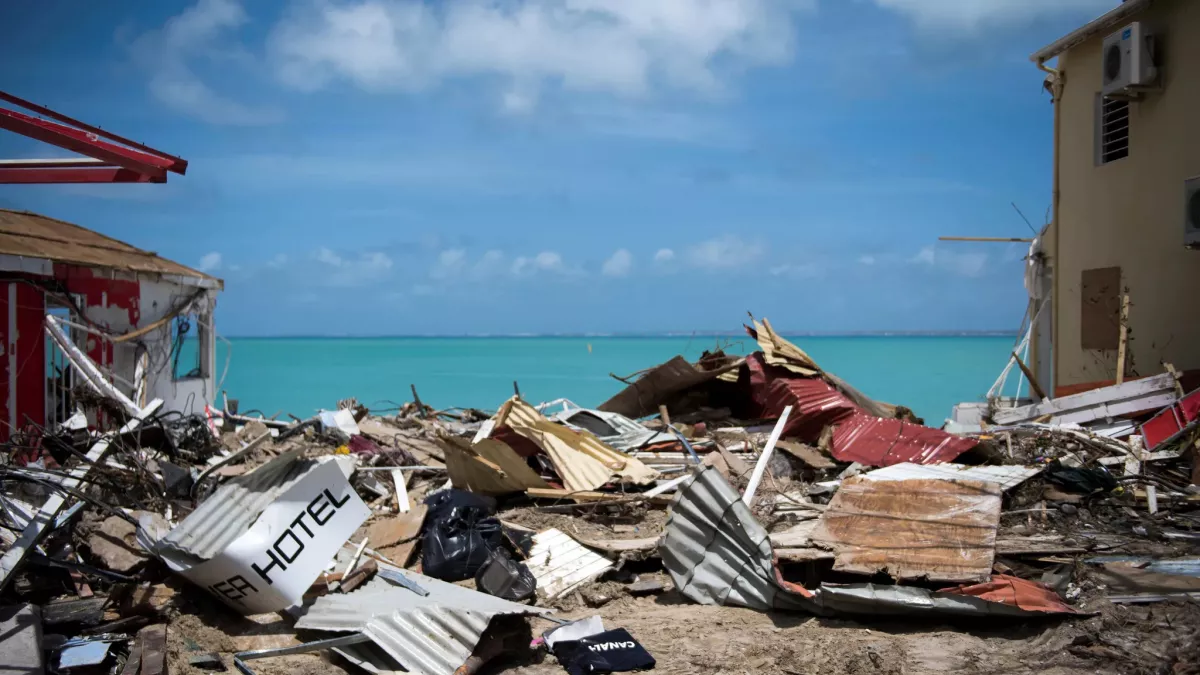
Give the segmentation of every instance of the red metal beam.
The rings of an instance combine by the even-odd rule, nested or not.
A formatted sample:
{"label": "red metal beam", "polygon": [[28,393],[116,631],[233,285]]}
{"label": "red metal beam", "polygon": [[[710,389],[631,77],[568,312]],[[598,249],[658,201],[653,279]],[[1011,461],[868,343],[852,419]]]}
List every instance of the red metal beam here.
{"label": "red metal beam", "polygon": [[129,169],[118,167],[102,167],[100,168],[0,168],[0,184],[31,184],[100,183],[166,183],[165,174],[155,177]]}
{"label": "red metal beam", "polygon": [[96,158],[110,164],[126,168],[146,175],[153,179],[165,179],[166,168],[174,164],[172,160],[100,140],[93,134],[53,122],[32,117],[13,110],[0,109],[0,127],[81,154]]}
{"label": "red metal beam", "polygon": [[70,126],[150,154],[171,160],[171,165],[165,168],[181,175],[186,173],[188,162],[182,158],[165,153],[137,142],[80,121],[0,90],[0,99],[45,117],[56,120]]}

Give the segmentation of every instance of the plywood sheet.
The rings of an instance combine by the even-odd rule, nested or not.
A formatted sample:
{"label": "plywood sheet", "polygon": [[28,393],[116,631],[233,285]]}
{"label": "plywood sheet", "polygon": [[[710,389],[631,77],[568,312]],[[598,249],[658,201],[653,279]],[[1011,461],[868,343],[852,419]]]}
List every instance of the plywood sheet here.
{"label": "plywood sheet", "polygon": [[965,480],[920,479],[893,481],[874,481],[855,476],[843,482],[811,536],[812,542],[835,552],[834,570],[870,575],[883,572],[897,579],[926,579],[945,582],[981,582],[990,578],[995,552],[995,543],[1001,508],[1001,488],[994,483]]}
{"label": "plywood sheet", "polygon": [[1116,350],[1119,344],[1119,321],[1121,305],[1121,267],[1109,267],[1086,270],[1082,271],[1081,290],[1081,348],[1092,350]]}

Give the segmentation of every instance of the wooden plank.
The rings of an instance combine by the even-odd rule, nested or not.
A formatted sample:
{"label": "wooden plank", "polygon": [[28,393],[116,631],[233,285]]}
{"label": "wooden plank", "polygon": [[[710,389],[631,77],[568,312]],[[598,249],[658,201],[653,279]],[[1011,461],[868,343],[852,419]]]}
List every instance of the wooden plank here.
{"label": "wooden plank", "polygon": [[564,489],[542,488],[529,488],[524,492],[528,497],[543,499],[571,499],[581,502],[592,502],[625,500],[629,501],[638,500],[644,500],[654,504],[669,505],[674,499],[666,496],[644,497],[637,493],[624,494],[620,493],[610,493],[590,491],[580,491],[574,492]]}
{"label": "wooden plank", "polygon": [[407,486],[408,474],[399,470],[392,470],[390,473],[394,483],[398,510],[402,513],[407,513],[411,510],[411,506],[407,490]]}
{"label": "wooden plank", "polygon": [[996,423],[1007,425],[1033,420],[1050,414],[1052,423],[1083,422],[1164,407],[1175,401],[1175,380],[1170,373],[1154,376],[1051,400],[1017,408],[997,410],[993,416]]}
{"label": "wooden plank", "polygon": [[138,634],[141,644],[141,664],[139,675],[166,675],[166,635],[167,627],[163,623],[144,627]]}
{"label": "wooden plank", "polygon": [[[54,491],[42,506],[34,518],[24,529],[14,545],[0,558],[0,592],[6,587],[14,572],[22,563],[25,557],[38,543],[67,501],[67,494],[62,491]],[[135,417],[129,420],[117,433],[104,436],[91,447],[85,457],[85,461],[76,466],[61,482],[63,489],[74,490],[91,470],[93,466],[101,461],[107,453],[113,439],[137,429],[143,420],[158,410],[162,405],[162,400],[156,399]]]}
{"label": "wooden plank", "polygon": [[1115,379],[1116,385],[1124,384],[1126,367],[1128,334],[1129,306],[1129,294],[1122,294],[1119,330],[1118,355],[1117,358],[1117,370]]}

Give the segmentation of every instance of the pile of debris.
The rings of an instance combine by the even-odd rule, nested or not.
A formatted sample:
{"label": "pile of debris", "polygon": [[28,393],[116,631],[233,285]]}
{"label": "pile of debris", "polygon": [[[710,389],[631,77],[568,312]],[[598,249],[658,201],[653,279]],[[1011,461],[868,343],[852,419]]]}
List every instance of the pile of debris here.
{"label": "pile of debris", "polygon": [[[110,400],[58,429],[11,441],[0,473],[0,654],[19,672],[142,673],[236,668],[251,674],[306,651],[365,672],[472,673],[487,665],[535,668],[550,654],[571,673],[642,670],[673,657],[653,630],[628,630],[645,600],[865,621],[892,617],[1020,622],[1051,618],[1080,624],[1120,606],[1178,606],[1200,600],[1200,496],[1197,492],[1200,394],[1184,395],[1173,373],[1016,408],[978,408],[977,418],[930,429],[905,408],[874,401],[822,368],[763,320],[746,329],[761,348],[745,358],[707,352],[695,365],[679,357],[626,380],[628,387],[594,410],[561,400],[534,406],[515,395],[492,414],[474,410],[434,411],[416,397],[393,414],[376,416],[352,399],[304,421],[238,415],[234,404],[196,416],[160,415],[156,400],[136,411]],[[1170,629],[1191,637],[1168,648],[1089,630],[1073,635],[1067,653],[1085,670],[1103,662],[1118,670],[1196,672],[1200,611],[1171,615]],[[96,415],[117,431],[97,432]]]}

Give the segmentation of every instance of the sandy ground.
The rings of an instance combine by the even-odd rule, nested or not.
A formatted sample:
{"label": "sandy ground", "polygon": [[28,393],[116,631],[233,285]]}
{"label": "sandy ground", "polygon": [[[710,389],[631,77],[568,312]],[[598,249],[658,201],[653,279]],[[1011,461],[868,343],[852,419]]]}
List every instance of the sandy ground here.
{"label": "sandy ground", "polygon": [[[599,613],[609,628],[624,627],[639,640],[658,661],[656,672],[681,675],[690,673],[799,675],[845,673],[917,674],[932,673],[1200,673],[1175,663],[1180,655],[1200,658],[1200,605],[1182,603],[1116,607],[1098,599],[1094,604],[1102,610],[1095,616],[1017,624],[860,622],[775,613],[767,614],[745,609],[693,605],[672,591],[654,597],[619,597],[596,609],[588,608],[582,596],[572,595],[563,601],[558,616],[569,620]],[[274,614],[242,619],[202,597],[180,608],[184,612],[173,617],[169,631],[170,673],[196,675],[205,672],[187,666],[190,656],[207,651],[221,652],[232,672],[232,652],[297,644],[288,621]],[[361,672],[332,655],[306,654],[253,661],[250,665],[259,675],[316,675],[320,673]],[[566,672],[551,655],[531,664],[496,663],[483,672],[546,675]],[[553,624],[539,619],[532,621],[535,635]]]}

